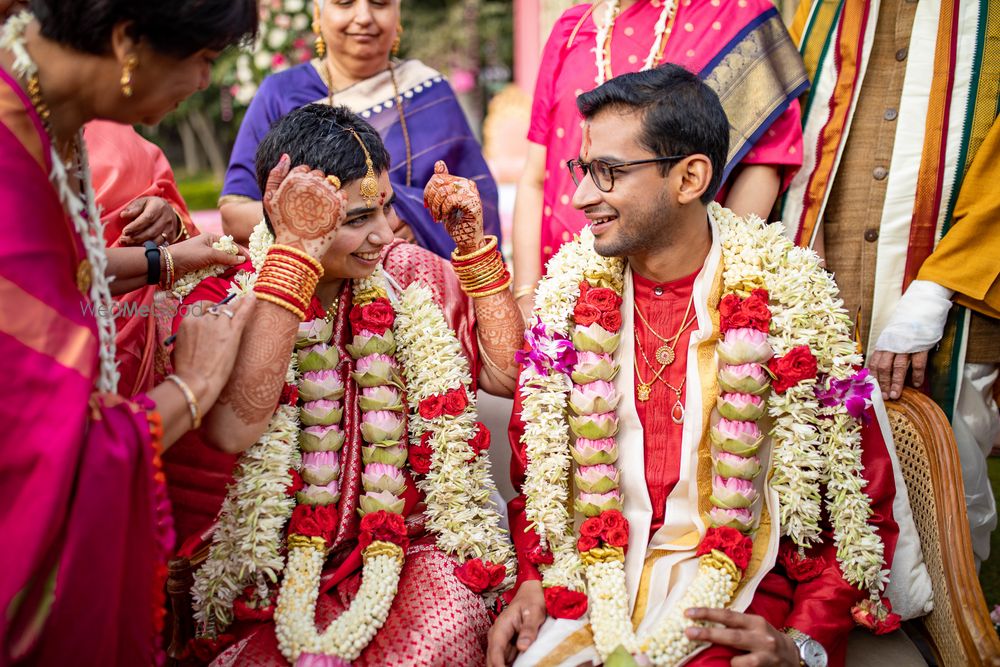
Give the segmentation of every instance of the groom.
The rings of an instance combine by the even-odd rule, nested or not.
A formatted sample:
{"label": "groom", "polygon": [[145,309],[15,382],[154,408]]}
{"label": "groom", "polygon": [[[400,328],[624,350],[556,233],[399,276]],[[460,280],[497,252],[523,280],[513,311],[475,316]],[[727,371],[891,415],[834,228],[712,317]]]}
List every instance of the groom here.
{"label": "groom", "polygon": [[[880,601],[880,567],[892,561],[898,528],[893,516],[894,482],[886,442],[871,416],[874,386],[853,356],[846,316],[839,310],[832,281],[811,256],[786,256],[779,236],[712,203],[719,189],[729,138],[729,124],[716,95],[693,74],[670,64],[654,70],[620,76],[577,99],[585,124],[579,157],[567,163],[578,186],[572,204],[590,219],[592,234],[564,247],[538,291],[536,310],[510,428],[513,484],[520,494],[509,503],[510,525],[520,565],[517,592],[490,632],[489,665],[580,665],[626,654],[661,665],[694,654],[692,664],[728,664],[734,656],[748,656],[734,665],[842,665],[854,608],[882,630],[897,620]],[[862,547],[880,566],[862,575],[854,562],[840,563],[834,541],[848,517],[848,501],[871,507],[871,523],[859,523],[870,539]],[[820,506],[820,479],[857,482],[855,495]],[[582,279],[562,295],[576,304],[569,322],[557,318],[560,276],[577,269]],[[796,274],[815,294],[817,309],[802,311],[801,289],[788,283]],[[834,467],[824,455],[832,450],[853,460],[853,467]],[[701,597],[692,592],[701,582],[733,581]],[[842,406],[849,396],[861,397],[861,411],[849,417]],[[575,433],[561,448],[557,422]],[[835,360],[816,332],[846,355]],[[571,366],[573,391],[541,393],[568,384]],[[536,485],[536,471],[548,463],[548,477]],[[624,607],[616,610],[610,590],[619,590]],[[591,259],[583,270],[571,253]],[[571,345],[574,355],[550,351]],[[798,311],[818,319],[803,324]],[[782,273],[793,260],[803,268]],[[848,384],[827,383],[834,378],[851,378]],[[821,452],[819,442],[834,442]]]}

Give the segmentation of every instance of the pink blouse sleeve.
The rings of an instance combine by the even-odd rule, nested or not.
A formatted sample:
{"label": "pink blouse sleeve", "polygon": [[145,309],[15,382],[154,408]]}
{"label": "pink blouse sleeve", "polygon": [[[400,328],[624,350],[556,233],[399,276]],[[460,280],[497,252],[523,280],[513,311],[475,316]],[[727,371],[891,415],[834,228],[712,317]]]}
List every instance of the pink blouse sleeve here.
{"label": "pink blouse sleeve", "polygon": [[566,44],[570,34],[580,20],[588,5],[570,8],[556,21],[544,47],[535,86],[529,130],[527,137],[530,142],[544,145],[548,143],[551,121],[552,109],[556,102],[554,98],[555,82],[561,70],[566,49]]}
{"label": "pink blouse sleeve", "polygon": [[798,100],[794,100],[763,134],[741,161],[740,165],[760,164],[777,166],[781,172],[783,192],[802,164],[802,154],[803,142],[800,105]]}

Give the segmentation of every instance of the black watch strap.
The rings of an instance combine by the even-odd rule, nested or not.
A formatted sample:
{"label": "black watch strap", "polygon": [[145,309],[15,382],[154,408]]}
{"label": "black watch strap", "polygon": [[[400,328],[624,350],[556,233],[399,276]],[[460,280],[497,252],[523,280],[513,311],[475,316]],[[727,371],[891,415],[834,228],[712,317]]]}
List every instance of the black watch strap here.
{"label": "black watch strap", "polygon": [[160,256],[160,252],[159,248],[154,241],[150,240],[144,243],[145,253],[148,265],[147,270],[147,284],[152,285],[157,285],[160,280],[161,267]]}

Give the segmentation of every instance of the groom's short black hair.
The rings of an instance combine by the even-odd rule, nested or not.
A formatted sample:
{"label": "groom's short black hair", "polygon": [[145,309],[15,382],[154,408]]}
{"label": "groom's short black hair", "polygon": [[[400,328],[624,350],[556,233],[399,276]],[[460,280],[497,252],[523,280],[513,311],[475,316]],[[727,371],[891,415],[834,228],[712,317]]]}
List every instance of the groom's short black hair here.
{"label": "groom's short black hair", "polygon": [[294,110],[274,123],[258,147],[255,160],[257,183],[263,195],[270,171],[276,166],[283,154],[288,154],[292,167],[306,165],[338,177],[343,185],[363,177],[367,173],[366,156],[351,130],[360,137],[371,157],[374,171],[379,175],[390,167],[390,159],[379,134],[365,121],[345,107],[320,104],[310,104]]}
{"label": "groom's short black hair", "polygon": [[[577,99],[578,108],[584,117],[589,119],[606,109],[641,112],[642,116],[642,130],[637,140],[648,150],[658,156],[703,154],[709,158],[712,166],[712,178],[707,189],[700,199],[707,204],[713,200],[720,186],[729,147],[729,123],[718,97],[699,77],[680,66],[668,63],[654,69],[617,76],[591,91],[581,94]],[[660,164],[661,173],[665,174],[673,164],[669,162]]]}

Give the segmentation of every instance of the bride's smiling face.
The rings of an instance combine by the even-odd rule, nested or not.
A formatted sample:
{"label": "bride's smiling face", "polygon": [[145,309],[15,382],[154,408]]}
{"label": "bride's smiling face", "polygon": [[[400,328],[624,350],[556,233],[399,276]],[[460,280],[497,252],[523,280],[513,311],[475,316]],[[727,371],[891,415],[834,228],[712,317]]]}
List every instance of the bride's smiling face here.
{"label": "bride's smiling face", "polygon": [[358,279],[370,276],[378,264],[382,251],[394,238],[395,213],[392,204],[395,198],[388,176],[388,171],[384,171],[378,176],[379,192],[371,206],[361,195],[361,177],[342,186],[347,196],[346,219],[337,230],[335,239],[323,258],[324,276],[331,279]]}

